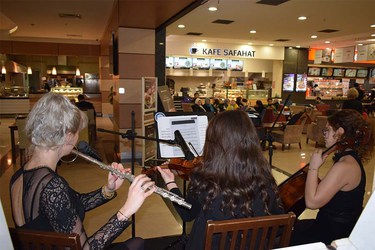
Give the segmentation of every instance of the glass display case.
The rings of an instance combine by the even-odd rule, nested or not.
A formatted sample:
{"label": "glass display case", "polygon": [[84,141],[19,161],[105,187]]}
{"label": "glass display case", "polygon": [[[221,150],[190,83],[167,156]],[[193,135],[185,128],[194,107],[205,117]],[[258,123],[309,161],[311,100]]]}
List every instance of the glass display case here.
{"label": "glass display case", "polygon": [[267,99],[270,95],[271,97],[270,92],[272,90],[264,90],[266,89],[260,90],[256,90],[238,89],[221,89],[221,90],[215,93],[215,98],[228,99],[235,99],[239,96],[240,96],[249,100],[262,100]]}
{"label": "glass display case", "polygon": [[77,99],[77,98],[79,94],[83,94],[83,88],[77,87],[53,87],[52,89],[51,87],[51,92],[61,94],[65,96],[69,99]]}

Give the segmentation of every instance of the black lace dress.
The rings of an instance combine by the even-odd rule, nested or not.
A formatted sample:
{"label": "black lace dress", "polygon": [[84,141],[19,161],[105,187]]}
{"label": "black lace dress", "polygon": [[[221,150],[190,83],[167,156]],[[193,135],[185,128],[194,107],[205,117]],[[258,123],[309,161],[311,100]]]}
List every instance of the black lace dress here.
{"label": "black lace dress", "polygon": [[[19,227],[26,229],[61,232],[64,233],[76,233],[80,235],[80,239],[83,249],[102,249],[109,245],[131,222],[118,220],[116,215],[112,216],[107,223],[96,232],[92,236],[88,237],[83,226],[83,220],[85,216],[85,212],[97,207],[109,201],[102,194],[100,189],[85,194],[81,194],[72,189],[68,184],[65,179],[58,175],[48,167],[42,166],[31,170],[19,169],[13,176],[10,183],[11,191],[18,185],[22,185],[21,192],[18,197],[11,192],[12,207],[12,211],[23,215],[25,223]],[[15,207],[17,203],[22,209]]]}

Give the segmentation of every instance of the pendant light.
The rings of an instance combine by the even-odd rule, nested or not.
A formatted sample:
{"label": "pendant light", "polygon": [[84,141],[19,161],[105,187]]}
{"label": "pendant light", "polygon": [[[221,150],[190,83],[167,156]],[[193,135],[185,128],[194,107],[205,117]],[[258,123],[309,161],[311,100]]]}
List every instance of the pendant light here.
{"label": "pendant light", "polygon": [[79,68],[77,66],[76,71],[76,76],[80,76],[81,74]]}
{"label": "pendant light", "polygon": [[53,67],[52,70],[52,75],[57,75],[57,72],[56,67]]}
{"label": "pendant light", "polygon": [[30,66],[27,68],[27,74],[31,75],[32,74],[32,70]]}
{"label": "pendant light", "polygon": [[2,74],[6,74],[6,70],[5,66],[2,66],[1,72]]}

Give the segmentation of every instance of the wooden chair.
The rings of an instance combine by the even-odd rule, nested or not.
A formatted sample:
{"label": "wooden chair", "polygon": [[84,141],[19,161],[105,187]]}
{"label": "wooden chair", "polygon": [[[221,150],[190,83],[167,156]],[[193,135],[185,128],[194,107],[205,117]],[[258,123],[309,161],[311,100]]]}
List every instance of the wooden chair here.
{"label": "wooden chair", "polygon": [[232,250],[237,249],[270,249],[280,247],[288,247],[293,227],[296,217],[292,211],[287,214],[266,216],[217,221],[208,220],[206,225],[205,250],[209,250],[213,249],[213,239],[218,246],[214,249],[228,249]]}
{"label": "wooden chair", "polygon": [[46,250],[61,250],[65,249],[76,250],[81,250],[82,248],[80,243],[80,239],[78,234],[68,234],[53,232],[38,231],[34,230],[29,230],[17,228],[9,228],[10,233],[14,247],[15,249],[19,249]]}
{"label": "wooden chair", "polygon": [[306,140],[306,144],[308,144],[309,139],[315,141],[315,147],[318,147],[319,145],[323,145],[325,144],[324,137],[322,131],[322,129],[324,129],[327,123],[328,117],[329,116],[317,116],[315,122],[310,123],[307,127]]}
{"label": "wooden chair", "polygon": [[28,160],[28,148],[30,145],[26,137],[25,128],[26,123],[26,119],[17,119],[16,122],[17,127],[18,131],[18,146],[20,154],[20,166],[23,167],[23,166]]}

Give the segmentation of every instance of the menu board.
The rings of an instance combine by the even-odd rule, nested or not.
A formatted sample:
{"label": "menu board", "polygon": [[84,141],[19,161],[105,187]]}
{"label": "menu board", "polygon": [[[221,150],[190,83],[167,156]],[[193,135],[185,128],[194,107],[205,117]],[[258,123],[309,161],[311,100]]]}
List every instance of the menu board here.
{"label": "menu board", "polygon": [[345,77],[356,77],[357,69],[346,69],[345,72]]}
{"label": "menu board", "polygon": [[195,69],[209,69],[210,67],[210,59],[208,58],[193,58],[192,68],[193,67]]}
{"label": "menu board", "polygon": [[333,74],[333,68],[322,68],[321,71],[321,76],[331,77]]}
{"label": "menu board", "polygon": [[284,74],[283,81],[283,91],[287,91],[289,92],[293,91],[295,82],[294,81],[294,74]]}
{"label": "menu board", "polygon": [[297,74],[296,89],[297,92],[304,92],[306,91],[307,81],[307,75],[305,74]]}
{"label": "menu board", "polygon": [[192,58],[184,57],[178,57],[174,58],[174,68],[177,69],[188,69],[192,67]]}
{"label": "menu board", "polygon": [[309,67],[308,70],[308,75],[311,76],[320,76],[321,70],[321,68],[317,67]]}
{"label": "menu board", "polygon": [[227,63],[228,61],[227,65],[228,69],[232,70],[233,71],[242,71],[243,69],[243,64],[244,64],[242,60],[228,60]]}
{"label": "menu board", "polygon": [[368,69],[359,69],[358,68],[356,77],[364,78],[367,77],[368,73]]}
{"label": "menu board", "polygon": [[175,58],[171,57],[168,57],[167,55],[166,60],[166,68],[173,68],[173,59]]}
{"label": "menu board", "polygon": [[226,60],[222,59],[211,59],[210,64],[211,62],[211,67],[212,69],[225,70],[227,69],[227,65]]}
{"label": "menu board", "polygon": [[335,77],[343,77],[345,74],[345,69],[337,68],[335,70],[334,68],[333,75]]}

